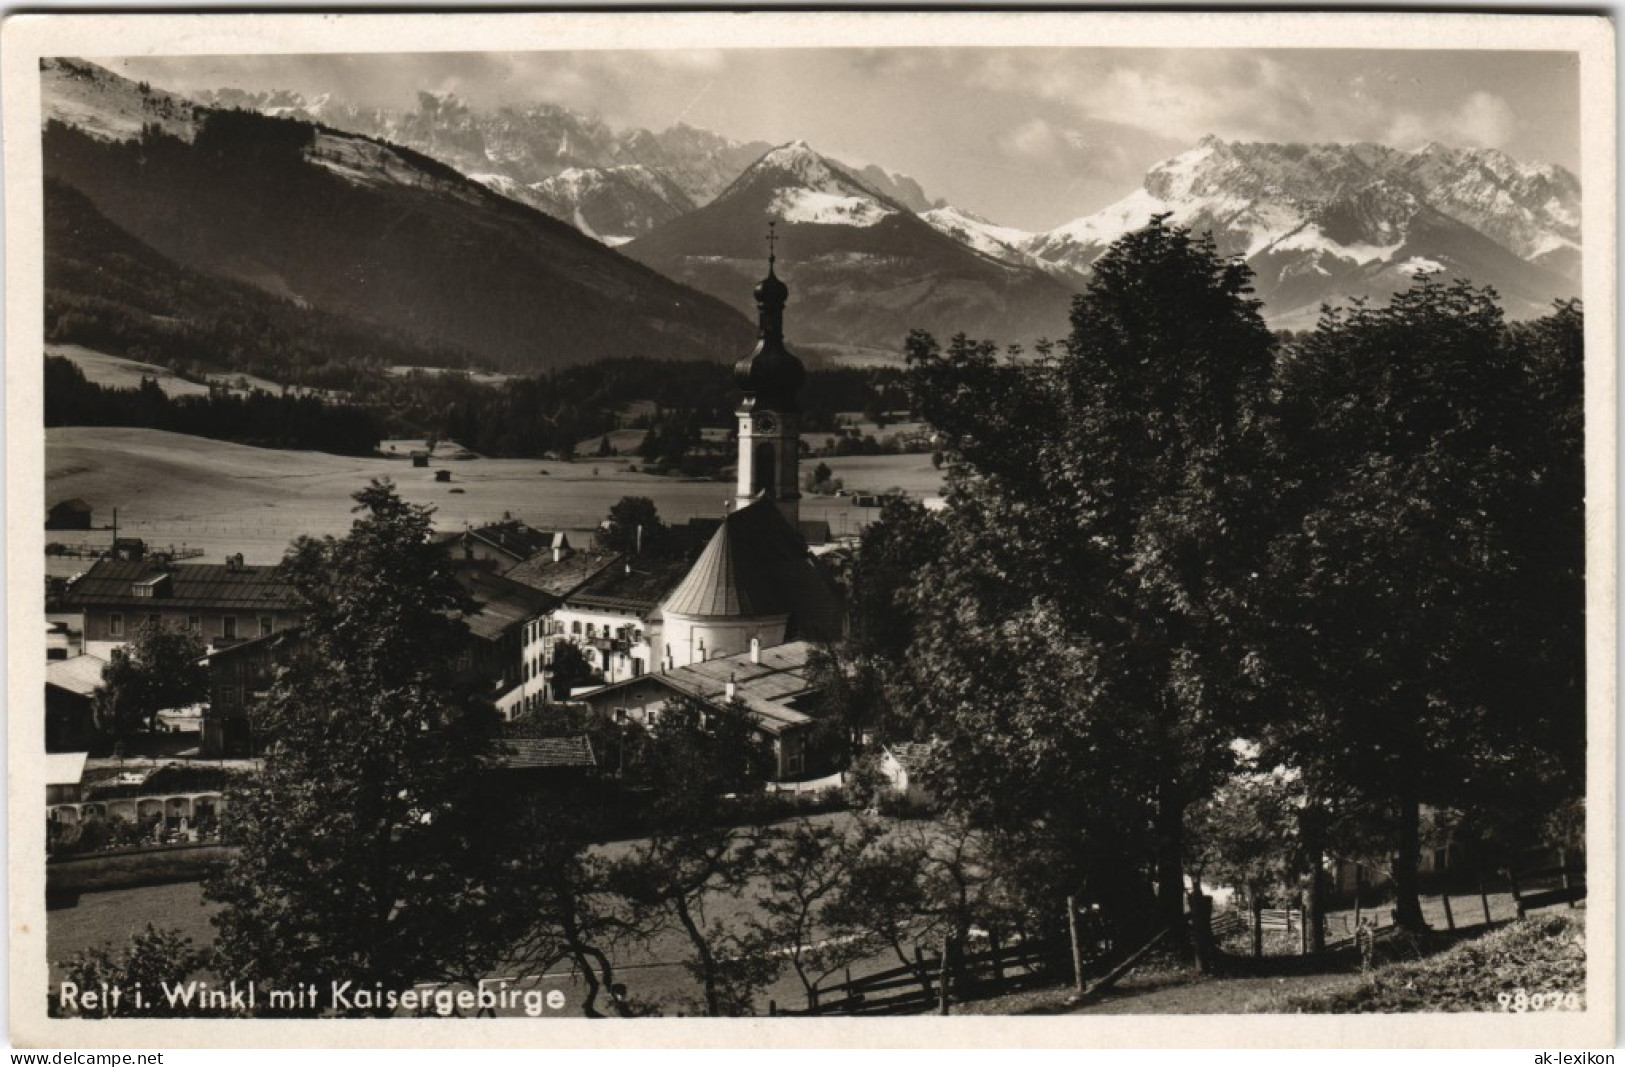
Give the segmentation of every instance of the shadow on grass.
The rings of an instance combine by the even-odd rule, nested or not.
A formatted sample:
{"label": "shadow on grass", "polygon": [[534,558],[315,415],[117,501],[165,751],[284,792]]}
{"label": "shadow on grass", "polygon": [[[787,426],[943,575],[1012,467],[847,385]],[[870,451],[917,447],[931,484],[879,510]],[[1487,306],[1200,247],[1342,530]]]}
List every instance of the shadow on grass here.
{"label": "shadow on grass", "polygon": [[[1004,1000],[1003,1011],[1013,1015],[1057,1015],[1093,1009],[1133,1012],[1136,999],[1188,988],[1191,1002],[1173,1010],[1207,1012],[1272,1010],[1257,1005],[1358,977],[1363,971],[1361,955],[1353,944],[1344,944],[1319,955],[1270,955],[1257,958],[1220,952],[1212,973],[1205,974],[1166,955],[1130,973],[1114,986],[1084,999],[1068,988],[1055,987]],[[1458,930],[1409,933],[1387,929],[1377,941],[1371,963],[1373,970],[1428,958],[1509,925],[1501,922]],[[1161,996],[1153,1002],[1164,1005],[1168,996]]]}

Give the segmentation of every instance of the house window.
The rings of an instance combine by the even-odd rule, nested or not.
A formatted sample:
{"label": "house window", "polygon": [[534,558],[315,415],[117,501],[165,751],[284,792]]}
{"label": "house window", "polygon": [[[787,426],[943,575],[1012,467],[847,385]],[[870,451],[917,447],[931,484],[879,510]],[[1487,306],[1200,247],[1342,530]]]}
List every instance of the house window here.
{"label": "house window", "polygon": [[596,637],[596,624],[588,622],[586,625],[585,635],[590,639]]}
{"label": "house window", "polygon": [[202,628],[201,621],[201,615],[188,615],[187,624],[187,631],[194,633],[200,633]]}
{"label": "house window", "polygon": [[571,634],[578,637],[582,632],[580,620],[573,620],[571,624]]}
{"label": "house window", "polygon": [[124,636],[124,616],[120,613],[112,613],[109,617],[109,623],[108,627],[109,635],[116,638]]}
{"label": "house window", "polygon": [[631,673],[633,677],[641,676],[644,672],[644,664],[642,659],[634,657],[630,660],[631,666]]}
{"label": "house window", "polygon": [[237,618],[233,616],[225,616],[222,621],[222,639],[233,640],[237,638]]}
{"label": "house window", "polygon": [[259,636],[263,637],[270,636],[273,631],[273,618],[263,616],[259,618]]}

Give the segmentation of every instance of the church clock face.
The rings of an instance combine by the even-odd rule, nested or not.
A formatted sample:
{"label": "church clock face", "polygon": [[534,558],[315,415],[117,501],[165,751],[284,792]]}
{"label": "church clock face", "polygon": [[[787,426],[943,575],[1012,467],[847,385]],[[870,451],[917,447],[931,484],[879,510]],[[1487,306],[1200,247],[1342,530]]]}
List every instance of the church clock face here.
{"label": "church clock face", "polygon": [[776,422],[771,415],[764,414],[756,417],[755,424],[757,431],[766,434],[770,434],[774,432],[776,428]]}

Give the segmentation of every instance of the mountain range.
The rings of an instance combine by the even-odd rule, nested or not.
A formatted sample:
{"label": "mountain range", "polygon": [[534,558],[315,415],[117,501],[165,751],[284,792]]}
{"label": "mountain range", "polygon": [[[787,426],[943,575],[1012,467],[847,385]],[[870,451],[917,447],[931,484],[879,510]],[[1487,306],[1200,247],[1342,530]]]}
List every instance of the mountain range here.
{"label": "mountain range", "polygon": [[[643,129],[617,130],[598,119],[547,103],[484,110],[472,108],[453,93],[418,92],[415,109],[364,108],[326,95],[309,100],[294,92],[223,89],[199,94],[200,103],[305,119],[411,148],[447,164],[509,196],[573,224],[612,245],[622,243],[711,200],[774,145],[759,141],[743,142],[680,123],[658,132]],[[871,187],[919,212],[932,206],[915,180],[873,165],[853,167],[841,163]]]}
{"label": "mountain range", "polygon": [[[663,131],[622,130],[550,103],[481,111],[449,94],[420,93],[412,110],[364,109],[334,98],[220,90],[191,101],[78,61],[48,60],[43,65],[48,175],[80,190],[110,222],[188,269],[209,271],[443,348],[450,347],[485,365],[521,370],[618,352],[729,359],[748,338],[751,288],[763,269],[766,222],[778,220],[781,274],[792,286],[791,339],[836,352],[893,358],[910,328],[1025,342],[1066,333],[1069,302],[1109,244],[1159,214],[1213,236],[1220,252],[1249,262],[1267,319],[1276,327],[1312,327],[1321,305],[1383,299],[1429,272],[1495,286],[1510,317],[1534,317],[1580,289],[1579,181],[1561,167],[1515,160],[1497,151],[1430,146],[1412,153],[1374,144],[1253,144],[1211,138],[1149,169],[1140,187],[1115,204],[1044,232],[1021,231],[927,196],[916,180],[876,166],[851,167],[800,141],[773,147],[679,124]],[[250,137],[240,115],[262,118]],[[162,149],[120,147],[132,138]]]}
{"label": "mountain range", "polygon": [[498,194],[454,169],[406,148],[289,117],[181,104],[176,98],[78,61],[46,60],[42,65],[45,175],[82,195],[111,226],[185,270],[248,283],[264,293],[397,336],[426,350],[451,351],[477,365],[524,372],[612,356],[719,359],[749,350],[752,323],[728,307],[618,254],[569,225]]}
{"label": "mountain range", "polygon": [[957,333],[1027,342],[1064,333],[1073,290],[1044,272],[984,254],[940,232],[905,205],[876,190],[800,141],[767,152],[710,203],[675,219],[624,246],[625,252],[666,275],[745,309],[753,282],[761,275],[766,221],[773,218],[788,266],[783,276],[790,286],[793,323],[799,337],[815,342],[894,350],[913,327],[945,336]]}
{"label": "mountain range", "polygon": [[1494,285],[1511,317],[1544,314],[1553,300],[1577,295],[1580,269],[1580,189],[1575,176],[1555,165],[1521,163],[1494,149],[1460,150],[1432,144],[1410,153],[1370,143],[1304,145],[1231,143],[1209,136],[1194,149],[1152,167],[1140,188],[1112,206],[1049,231],[1024,237],[1007,232],[994,234],[1011,248],[1083,272],[1114,240],[1162,212],[1194,230],[1211,232],[1221,253],[1245,258],[1256,274],[1255,286],[1271,321],[1279,326],[1311,327],[1322,303],[1338,304],[1359,296],[1381,301],[1425,271]]}

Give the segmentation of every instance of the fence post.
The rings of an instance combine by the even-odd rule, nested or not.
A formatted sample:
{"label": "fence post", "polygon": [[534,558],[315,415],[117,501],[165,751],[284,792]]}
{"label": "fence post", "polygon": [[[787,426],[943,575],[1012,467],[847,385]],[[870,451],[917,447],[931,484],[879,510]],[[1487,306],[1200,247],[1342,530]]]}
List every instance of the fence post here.
{"label": "fence post", "polygon": [[1355,869],[1354,912],[1354,924],[1357,931],[1359,929],[1362,912],[1361,893],[1363,886],[1363,867],[1356,862]]}
{"label": "fence post", "polygon": [[1448,931],[1455,932],[1455,927],[1448,892],[1441,892],[1441,901],[1447,925]]}
{"label": "fence post", "polygon": [[1485,925],[1489,926],[1492,922],[1490,907],[1487,896],[1482,873],[1476,874],[1477,884],[1481,902]]}
{"label": "fence post", "polygon": [[1306,909],[1303,895],[1300,893],[1297,899],[1299,911],[1300,955],[1309,955],[1308,913]]}
{"label": "fence post", "polygon": [[776,1000],[770,999],[768,1007],[768,1013],[769,1017],[773,1017],[777,1015],[777,1011]]}
{"label": "fence post", "polygon": [[1076,990],[1081,993],[1084,986],[1084,979],[1082,965],[1082,957],[1077,918],[1077,911],[1076,896],[1068,895],[1067,903],[1071,951],[1074,968]]}
{"label": "fence post", "polygon": [[939,979],[940,990],[939,1009],[939,1014],[945,1016],[950,1015],[950,960],[953,944],[953,940],[951,935],[944,937]]}
{"label": "fence post", "polygon": [[1263,958],[1262,901],[1255,892],[1251,894],[1250,909],[1252,920],[1252,945],[1254,958]]}
{"label": "fence post", "polygon": [[[1566,847],[1558,850],[1559,863],[1561,870],[1561,882],[1563,889],[1567,892],[1572,891],[1572,879],[1569,867]],[[1567,903],[1568,908],[1573,910],[1576,906],[1576,902],[1571,896]]]}

